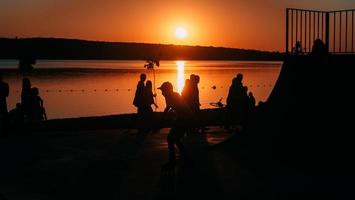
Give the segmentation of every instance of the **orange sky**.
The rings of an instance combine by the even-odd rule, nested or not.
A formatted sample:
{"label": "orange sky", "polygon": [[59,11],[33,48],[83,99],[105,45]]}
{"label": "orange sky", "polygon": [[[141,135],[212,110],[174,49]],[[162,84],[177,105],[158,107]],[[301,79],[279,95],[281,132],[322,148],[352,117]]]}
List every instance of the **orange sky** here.
{"label": "orange sky", "polygon": [[[253,49],[280,51],[284,51],[284,15],[286,7],[332,10],[336,9],[355,8],[355,0],[219,0],[192,0],[186,1],[144,0],[140,1],[136,0],[122,1],[114,0],[11,0],[0,0],[0,37],[53,37],[86,39],[90,40],[136,42],[178,44],[231,47]],[[188,38],[181,40],[177,39],[174,33],[177,26],[185,27],[188,32]]]}

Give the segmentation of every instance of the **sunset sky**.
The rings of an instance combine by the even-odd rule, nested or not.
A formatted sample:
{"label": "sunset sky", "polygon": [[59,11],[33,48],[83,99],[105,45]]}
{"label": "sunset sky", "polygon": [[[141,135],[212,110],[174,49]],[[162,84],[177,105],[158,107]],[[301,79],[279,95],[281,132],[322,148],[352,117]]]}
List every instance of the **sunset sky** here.
{"label": "sunset sky", "polygon": [[[355,0],[213,0],[166,1],[160,0],[130,0],[124,1],[112,0],[0,0],[0,37],[49,37],[72,38],[106,41],[138,42],[153,43],[217,46],[278,51],[284,51],[285,7],[327,10],[347,9],[355,8]],[[177,37],[176,31],[180,26],[187,32],[186,37]]]}

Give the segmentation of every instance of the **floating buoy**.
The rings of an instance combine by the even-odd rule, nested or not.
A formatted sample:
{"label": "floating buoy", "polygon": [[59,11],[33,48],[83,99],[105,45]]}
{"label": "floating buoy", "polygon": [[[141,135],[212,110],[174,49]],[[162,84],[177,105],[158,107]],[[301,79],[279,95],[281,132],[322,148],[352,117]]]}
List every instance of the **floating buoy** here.
{"label": "floating buoy", "polygon": [[212,89],[215,90],[217,88],[214,84],[214,86],[212,86]]}

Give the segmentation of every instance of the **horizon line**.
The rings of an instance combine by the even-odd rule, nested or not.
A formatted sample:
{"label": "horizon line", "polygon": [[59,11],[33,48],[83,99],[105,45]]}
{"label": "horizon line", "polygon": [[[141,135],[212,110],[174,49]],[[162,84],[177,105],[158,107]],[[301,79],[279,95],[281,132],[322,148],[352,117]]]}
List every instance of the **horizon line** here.
{"label": "horizon line", "polygon": [[212,48],[216,48],[233,49],[251,51],[267,52],[276,53],[285,53],[283,52],[275,50],[273,51],[254,49],[241,48],[235,47],[217,46],[209,45],[211,46],[203,45],[187,45],[181,44],[183,45],[178,44],[168,43],[153,43],[143,42],[123,41],[117,41],[99,40],[81,39],[77,38],[73,38],[55,37],[45,37],[41,36],[29,37],[20,37],[14,36],[16,37],[0,37],[0,39],[51,39],[68,40],[72,40],[88,42],[92,42],[111,43],[118,43],[133,44],[137,44],[156,45],[161,45],[174,46],[189,47],[193,47]]}

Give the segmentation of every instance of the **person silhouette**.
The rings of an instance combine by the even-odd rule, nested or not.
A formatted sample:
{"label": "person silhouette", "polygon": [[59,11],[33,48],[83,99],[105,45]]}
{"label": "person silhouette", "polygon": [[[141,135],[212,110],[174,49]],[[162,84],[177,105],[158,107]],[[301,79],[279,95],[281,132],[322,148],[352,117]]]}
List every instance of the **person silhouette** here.
{"label": "person silhouette", "polygon": [[299,41],[297,41],[294,48],[293,49],[293,53],[296,55],[300,55],[302,52],[303,51],[301,42]]}
{"label": "person silhouette", "polygon": [[151,105],[154,105],[156,109],[158,106],[155,102],[154,100],[155,94],[153,94],[153,90],[152,81],[148,80],[145,87],[143,97],[143,103],[145,108],[144,109],[145,112],[153,112]]}
{"label": "person silhouette", "polygon": [[13,129],[15,133],[20,133],[22,130],[24,123],[24,116],[22,107],[21,103],[17,103],[15,108],[9,111],[9,123],[10,125]]}
{"label": "person silhouette", "polygon": [[[200,114],[200,105],[201,107],[199,96],[199,90],[198,85],[200,81],[200,77],[198,75],[192,74],[190,75],[191,85],[191,103],[190,101],[192,111],[194,112],[196,116],[199,116]],[[197,132],[200,130],[202,132],[206,130],[204,127],[200,126],[194,130],[191,131],[196,132]],[[197,122],[200,123],[200,122],[201,121]]]}
{"label": "person silhouette", "polygon": [[21,103],[24,115],[25,115],[27,118],[30,112],[31,106],[31,85],[32,87],[30,80],[27,78],[23,78],[22,83],[21,99]]}
{"label": "person silhouette", "polygon": [[241,101],[239,107],[239,113],[240,111],[239,117],[239,121],[242,125],[244,124],[246,119],[249,115],[250,111],[250,100],[248,94],[248,88],[247,86],[243,86],[242,88],[242,92]]}
{"label": "person silhouette", "polygon": [[248,93],[249,101],[250,110],[253,111],[255,110],[256,102],[256,100],[252,92],[250,92]]}
{"label": "person silhouette", "polygon": [[142,126],[144,126],[139,129],[139,132],[143,133],[143,132],[147,133],[151,129],[153,114],[153,110],[151,106],[154,105],[156,109],[158,106],[155,102],[154,100],[155,94],[153,94],[153,88],[152,83],[149,79],[146,83],[146,85],[143,90],[142,97],[142,101],[141,105],[139,109],[139,120]]}
{"label": "person silhouette", "polygon": [[312,49],[311,55],[314,56],[319,57],[323,57],[328,55],[329,53],[327,48],[324,42],[320,39],[316,39],[313,44]]}
{"label": "person silhouette", "polygon": [[239,73],[238,73],[236,77],[232,79],[232,85],[230,86],[227,98],[226,113],[226,122],[225,126],[228,130],[231,127],[229,126],[237,123],[240,123],[242,117],[243,109],[243,82],[242,84],[243,78],[243,74]]}
{"label": "person silhouette", "polygon": [[144,108],[145,106],[143,100],[144,92],[145,88],[146,74],[142,73],[140,76],[140,80],[137,85],[135,94],[133,102],[133,105],[138,108],[137,109],[138,114],[144,112]]}
{"label": "person silhouette", "polygon": [[42,99],[39,95],[39,91],[38,88],[34,87],[35,88],[31,88],[31,110],[30,114],[32,121],[40,121],[47,120],[46,112],[45,111],[44,104]]}
{"label": "person silhouette", "polygon": [[248,95],[249,97],[249,103],[251,110],[254,110],[255,108],[256,101],[253,93],[251,92],[250,91]]}
{"label": "person silhouette", "polygon": [[183,97],[184,102],[190,106],[191,104],[191,88],[192,90],[191,86],[192,88],[191,84],[191,80],[189,79],[187,79],[186,78],[184,87],[181,93],[182,99]]}
{"label": "person silhouette", "polygon": [[186,104],[183,99],[178,93],[173,91],[173,85],[169,82],[165,82],[157,89],[161,89],[162,94],[165,98],[167,105],[164,113],[171,112],[175,113],[175,119],[169,133],[167,137],[168,148],[169,154],[169,158],[168,162],[164,165],[162,169],[165,170],[170,169],[175,167],[176,163],[176,158],[175,145],[179,149],[179,153],[186,163],[189,162],[189,159],[183,144],[182,140],[189,127],[194,125],[194,116],[190,109]]}
{"label": "person silhouette", "polygon": [[0,118],[1,122],[0,123],[2,124],[0,128],[1,132],[5,135],[7,134],[7,127],[8,121],[7,123],[8,117],[7,103],[6,99],[9,95],[9,85],[3,80],[3,76],[1,72],[0,73]]}
{"label": "person silhouette", "polygon": [[191,86],[191,102],[192,110],[198,114],[200,111],[200,105],[199,94],[199,90],[198,85],[200,81],[200,77],[198,75],[192,74],[191,76],[190,74]]}

